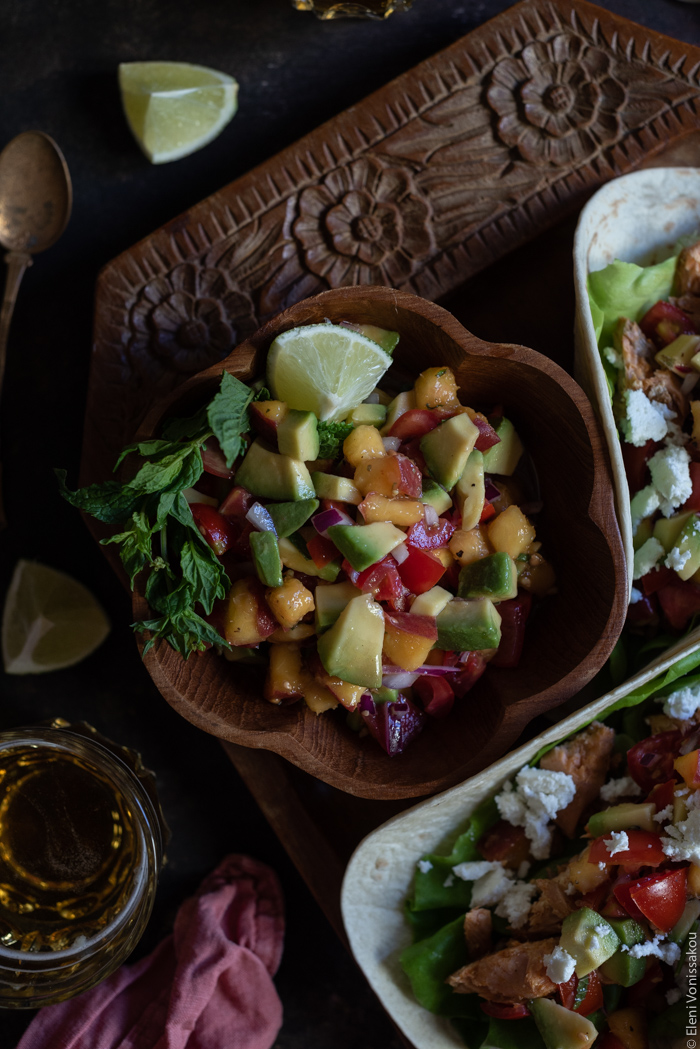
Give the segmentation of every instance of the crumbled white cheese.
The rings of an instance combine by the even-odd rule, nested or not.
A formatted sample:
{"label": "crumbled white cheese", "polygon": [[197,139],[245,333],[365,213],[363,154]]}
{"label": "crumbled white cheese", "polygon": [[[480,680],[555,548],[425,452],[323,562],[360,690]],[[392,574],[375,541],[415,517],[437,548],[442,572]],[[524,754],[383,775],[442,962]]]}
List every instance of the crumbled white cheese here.
{"label": "crumbled white cheese", "polygon": [[574,883],[570,883],[569,885],[565,887],[564,891],[566,895],[573,895],[580,891]]}
{"label": "crumbled white cheese", "polygon": [[667,434],[667,422],[657,404],[649,400],[642,390],[635,390],[627,389],[623,394],[624,416],[621,422],[621,429],[626,441],[637,447],[642,447],[648,440],[661,441]]}
{"label": "crumbled white cheese", "polygon": [[681,551],[677,546],[674,546],[666,558],[664,563],[666,567],[672,569],[677,572],[681,571],[691,556],[690,550]]}
{"label": "crumbled white cheese", "polygon": [[689,470],[690,456],[684,447],[676,445],[668,445],[655,453],[648,462],[652,483],[661,496],[660,509],[664,516],[668,517],[689,498],[692,492],[692,483]]}
{"label": "crumbled white cheese", "polygon": [[636,534],[639,525],[642,520],[652,515],[659,508],[661,497],[656,489],[653,485],[649,485],[636,493],[632,499],[630,505],[633,533]]}
{"label": "crumbled white cheese", "polygon": [[617,779],[610,780],[600,788],[600,797],[607,802],[611,802],[620,797],[640,796],[642,792],[638,784],[633,780],[631,776],[625,776]]}
{"label": "crumbled white cheese", "polygon": [[576,963],[575,959],[564,949],[561,946],[557,945],[552,952],[543,956],[543,961],[546,967],[546,974],[553,983],[558,984],[567,983],[575,971]]}
{"label": "crumbled white cheese", "polygon": [[625,830],[619,832],[614,831],[610,833],[610,837],[605,840],[606,848],[611,857],[618,853],[628,851],[629,847],[629,838]]}
{"label": "crumbled white cheese", "polygon": [[673,805],[669,804],[665,808],[654,814],[653,820],[659,822],[659,823],[671,820],[673,815]]}
{"label": "crumbled white cheese", "polygon": [[454,874],[449,874],[443,883],[443,888],[451,888],[454,884]]}
{"label": "crumbled white cheese", "polygon": [[517,872],[517,879],[524,879],[527,875],[531,867],[531,863],[527,860],[523,860],[519,866]]}
{"label": "crumbled white cheese", "polygon": [[425,874],[434,868],[432,864],[429,860],[420,860],[417,864],[418,869],[421,873]]}
{"label": "crumbled white cheese", "polygon": [[511,887],[513,874],[499,865],[498,869],[490,871],[475,881],[472,889],[471,902],[471,907],[487,907],[492,906],[500,902]]}
{"label": "crumbled white cheese", "polygon": [[601,351],[603,357],[614,367],[620,371],[624,366],[621,353],[612,346],[608,346]]}
{"label": "crumbled white cheese", "polygon": [[601,860],[598,864],[599,869],[604,871],[607,867],[606,863],[602,861]]}
{"label": "crumbled white cheese", "polygon": [[652,536],[635,552],[633,566],[633,579],[637,580],[648,574],[655,566],[659,560],[665,556],[665,550],[663,546],[657,538]]}
{"label": "crumbled white cheese", "polygon": [[621,949],[628,952],[632,958],[655,957],[670,965],[674,964],[679,960],[681,951],[678,944],[665,940],[662,934],[658,934],[654,939],[639,943],[631,947],[621,944]]}
{"label": "crumbled white cheese", "polygon": [[535,859],[548,859],[552,832],[548,824],[560,810],[566,808],[575,797],[575,785],[572,777],[566,773],[529,767],[525,767],[516,775],[516,790],[510,781],[506,783],[503,790],[495,799],[501,817],[516,826],[522,826],[531,844],[531,852]]}
{"label": "crumbled white cheese", "polygon": [[482,860],[480,861],[468,861],[460,863],[452,868],[452,873],[463,881],[476,881],[491,871],[503,868],[500,862]]}
{"label": "crumbled white cheese", "polygon": [[674,987],[667,991],[665,996],[667,1001],[668,1005],[672,1005],[679,1001],[683,997],[682,992],[679,987]]}
{"label": "crumbled white cheese", "polygon": [[506,893],[496,907],[495,914],[506,919],[511,927],[515,929],[522,927],[526,922],[530,911],[532,899],[537,890],[534,884],[523,881],[518,881],[510,883]]}
{"label": "crumbled white cheese", "polygon": [[632,586],[630,596],[630,605],[635,604],[642,600],[644,595],[639,589]]}
{"label": "crumbled white cheese", "polygon": [[663,852],[672,860],[693,862],[700,865],[700,808],[692,808],[688,813],[687,819],[675,825],[669,824],[666,828],[666,836],[661,839]]}
{"label": "crumbled white cheese", "polygon": [[700,707],[700,685],[693,687],[688,687],[677,690],[665,698],[663,708],[664,713],[669,717],[684,720],[691,719]]}
{"label": "crumbled white cheese", "polygon": [[607,924],[602,924],[602,923],[593,927],[593,931],[596,935],[600,936],[604,936],[609,934],[612,928]]}

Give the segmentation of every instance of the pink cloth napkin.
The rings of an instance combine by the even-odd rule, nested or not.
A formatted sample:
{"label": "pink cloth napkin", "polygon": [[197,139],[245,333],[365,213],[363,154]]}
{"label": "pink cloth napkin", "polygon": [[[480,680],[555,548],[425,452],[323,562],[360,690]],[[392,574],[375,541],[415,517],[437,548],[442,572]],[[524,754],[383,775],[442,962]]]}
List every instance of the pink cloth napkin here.
{"label": "pink cloth napkin", "polygon": [[205,880],[196,895],[183,903],[176,916],[174,931],[148,957],[131,966],[124,965],[99,985],[69,1001],[41,1009],[26,1031],[17,1049],[231,1049],[270,1049],[282,1024],[282,1006],[272,980],[281,960],[284,931],[283,897],[277,878],[269,868],[247,857],[232,854]]}

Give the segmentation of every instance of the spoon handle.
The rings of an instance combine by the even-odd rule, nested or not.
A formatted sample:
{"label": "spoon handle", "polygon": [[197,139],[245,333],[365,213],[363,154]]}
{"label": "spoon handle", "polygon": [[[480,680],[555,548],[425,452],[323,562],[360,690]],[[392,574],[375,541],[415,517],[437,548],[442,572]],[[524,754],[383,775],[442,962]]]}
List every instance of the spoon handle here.
{"label": "spoon handle", "polygon": [[[0,390],[1,392],[4,375],[9,328],[20,283],[26,268],[32,264],[32,256],[25,252],[10,251],[5,256],[7,271],[2,304],[0,311]],[[2,494],[0,489],[0,528],[5,527],[6,523]]]}

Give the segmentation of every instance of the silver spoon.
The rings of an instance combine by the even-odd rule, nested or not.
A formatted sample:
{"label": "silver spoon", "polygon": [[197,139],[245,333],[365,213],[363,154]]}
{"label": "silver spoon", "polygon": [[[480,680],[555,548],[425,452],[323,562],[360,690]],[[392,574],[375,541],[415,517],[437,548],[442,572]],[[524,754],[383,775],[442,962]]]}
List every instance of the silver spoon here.
{"label": "silver spoon", "polygon": [[[0,154],[0,245],[7,250],[4,260],[8,268],[0,316],[0,390],[3,382],[9,328],[20,283],[26,268],[32,264],[32,256],[52,246],[65,229],[70,216],[72,201],[72,186],[66,162],[59,148],[50,136],[40,131],[28,131],[18,135],[7,144]],[[0,528],[6,523],[0,494]]]}

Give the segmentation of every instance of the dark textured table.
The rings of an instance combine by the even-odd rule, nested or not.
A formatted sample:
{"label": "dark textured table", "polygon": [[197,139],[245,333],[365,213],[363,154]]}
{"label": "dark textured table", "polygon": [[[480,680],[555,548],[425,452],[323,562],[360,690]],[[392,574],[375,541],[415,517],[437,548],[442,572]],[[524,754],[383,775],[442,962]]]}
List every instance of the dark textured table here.
{"label": "dark textured table", "polygon": [[[179,718],[162,699],[142,667],[129,626],[131,603],[74,511],[58,498],[52,468],[67,467],[71,484],[77,477],[90,350],[93,290],[99,267],[149,232],[410,67],[509,6],[508,0],[416,0],[413,10],[380,23],[347,20],[327,24],[292,9],[287,0],[169,0],[62,0],[5,0],[0,7],[0,148],[20,131],[36,128],[50,133],[64,149],[76,193],[73,217],[63,238],[25,274],[11,331],[0,427],[8,528],[0,538],[0,600],[4,597],[17,558],[34,559],[63,570],[87,584],[107,609],[114,627],[105,644],[79,667],[41,676],[1,677],[0,730],[56,716],[87,720],[116,741],[138,748],[157,776],[162,803],[173,834],[152,920],[135,956],[150,950],[169,930],[178,905],[226,853],[243,851],[268,863],[280,874],[287,902],[287,949],[276,981],[286,1012],[276,1049],[352,1049],[397,1049],[401,1044],[369,988],[342,947],[218,743]],[[150,166],[134,144],[121,113],[116,76],[118,62],[145,59],[179,60],[209,65],[233,74],[240,82],[240,113],[216,141],[190,158],[165,166]],[[689,43],[700,44],[700,7],[677,0],[602,0],[602,6]],[[14,1048],[32,1013],[0,1012],[0,1049]],[[542,289],[543,313],[563,289],[565,309],[573,308],[568,277],[559,288]],[[536,346],[535,332],[512,332],[507,337]]]}

